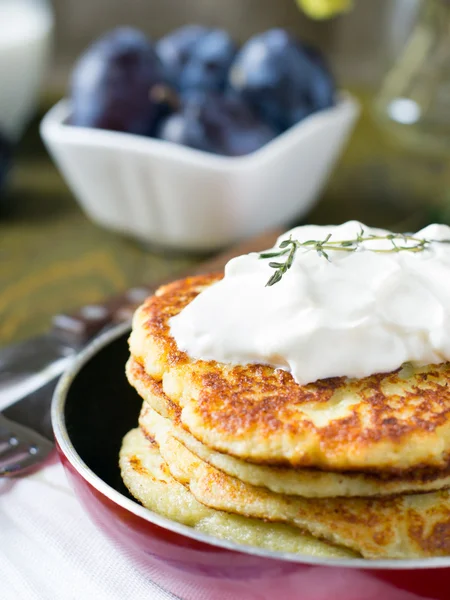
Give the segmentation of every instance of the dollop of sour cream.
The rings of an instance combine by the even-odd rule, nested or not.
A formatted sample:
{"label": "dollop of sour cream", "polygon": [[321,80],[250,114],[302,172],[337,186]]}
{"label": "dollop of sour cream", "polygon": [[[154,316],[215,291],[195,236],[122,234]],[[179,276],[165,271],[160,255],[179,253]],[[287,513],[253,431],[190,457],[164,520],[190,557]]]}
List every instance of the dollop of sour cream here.
{"label": "dollop of sour cream", "polygon": [[[443,225],[431,225],[416,233],[415,237],[436,240],[421,252],[402,251],[381,253],[372,250],[393,249],[392,241],[386,240],[365,242],[354,252],[327,250],[329,261],[310,248],[298,248],[292,266],[275,285],[267,287],[266,283],[274,272],[267,259],[261,259],[256,252],[233,259],[226,265],[224,278],[203,291],[170,322],[171,333],[179,348],[194,358],[232,364],[261,363],[288,371],[301,386],[323,378],[338,376],[361,378],[373,374],[393,371],[406,362],[419,365],[450,361],[450,243],[437,242],[450,239],[450,227]],[[300,241],[321,240],[331,233],[330,241],[354,239],[363,227],[366,235],[387,236],[390,232],[365,226],[358,222],[352,221],[339,226],[304,226],[293,229],[279,238],[275,246],[288,237]]]}

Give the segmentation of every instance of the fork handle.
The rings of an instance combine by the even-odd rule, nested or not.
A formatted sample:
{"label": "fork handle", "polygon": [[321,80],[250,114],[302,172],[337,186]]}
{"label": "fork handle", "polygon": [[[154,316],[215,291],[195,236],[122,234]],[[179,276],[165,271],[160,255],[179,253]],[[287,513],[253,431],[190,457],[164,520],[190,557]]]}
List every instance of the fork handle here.
{"label": "fork handle", "polygon": [[[106,327],[122,322],[130,321],[135,310],[156,288],[171,280],[165,280],[153,285],[142,285],[131,288],[124,293],[113,297],[102,303],[83,306],[73,313],[54,315],[52,322],[52,332],[64,343],[74,347],[81,347]],[[278,236],[282,233],[282,229],[274,229],[239,243],[209,260],[204,261],[180,276],[202,274],[212,272],[222,271],[228,261],[233,258],[240,255],[264,250],[273,246]]]}

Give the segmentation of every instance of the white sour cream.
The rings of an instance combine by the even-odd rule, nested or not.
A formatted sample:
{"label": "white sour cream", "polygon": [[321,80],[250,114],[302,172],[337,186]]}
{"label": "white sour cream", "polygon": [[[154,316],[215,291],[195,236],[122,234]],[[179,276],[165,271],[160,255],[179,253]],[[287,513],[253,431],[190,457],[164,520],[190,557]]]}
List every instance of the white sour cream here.
{"label": "white sour cream", "polygon": [[[434,242],[422,252],[377,253],[371,250],[393,248],[389,240],[365,242],[356,252],[328,251],[330,262],[313,250],[301,248],[297,250],[293,265],[278,283],[266,288],[266,283],[274,271],[267,260],[254,253],[233,259],[226,266],[224,279],[207,288],[170,322],[171,333],[180,348],[194,358],[233,364],[261,363],[289,371],[297,382],[302,385],[324,378],[338,376],[360,378],[376,373],[393,371],[407,361],[416,365],[450,361],[450,244]],[[366,234],[386,235],[391,232],[370,228],[353,221],[339,226],[306,226],[296,228],[280,237],[275,247],[284,239],[322,240],[331,232],[331,241],[354,239],[362,227]],[[450,240],[450,226],[431,225],[417,233],[416,237],[437,240]]]}

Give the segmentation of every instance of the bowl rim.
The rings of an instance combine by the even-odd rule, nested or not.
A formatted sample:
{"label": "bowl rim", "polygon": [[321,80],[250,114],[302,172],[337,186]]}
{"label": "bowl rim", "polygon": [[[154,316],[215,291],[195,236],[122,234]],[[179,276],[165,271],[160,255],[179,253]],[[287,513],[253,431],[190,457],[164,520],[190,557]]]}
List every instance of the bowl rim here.
{"label": "bowl rim", "polygon": [[275,137],[260,148],[246,155],[234,157],[219,155],[148,136],[118,131],[71,125],[66,121],[70,114],[70,99],[64,98],[51,107],[44,116],[40,124],[41,135],[45,141],[93,147],[102,147],[117,148],[142,154],[155,155],[206,169],[231,171],[245,169],[271,161],[273,157],[284,151],[297,142],[298,138],[314,135],[315,129],[321,129],[338,120],[347,122],[348,135],[360,112],[360,105],[357,99],[345,89],[337,94],[336,103],[330,107],[311,114],[301,121]]}
{"label": "bowl rim", "polygon": [[98,352],[131,330],[130,323],[123,323],[112,328],[96,338],[79,354],[60,379],[54,393],[51,408],[51,418],[54,435],[59,448],[71,465],[85,481],[115,504],[150,523],[172,532],[205,544],[231,551],[273,560],[284,561],[315,566],[343,567],[350,568],[376,570],[382,569],[395,570],[425,569],[450,567],[450,556],[415,559],[378,559],[374,560],[361,558],[321,558],[278,551],[272,551],[261,548],[236,543],[200,532],[192,528],[162,516],[126,497],[105,482],[89,468],[76,451],[71,441],[66,425],[64,410],[68,391],[80,371]]}

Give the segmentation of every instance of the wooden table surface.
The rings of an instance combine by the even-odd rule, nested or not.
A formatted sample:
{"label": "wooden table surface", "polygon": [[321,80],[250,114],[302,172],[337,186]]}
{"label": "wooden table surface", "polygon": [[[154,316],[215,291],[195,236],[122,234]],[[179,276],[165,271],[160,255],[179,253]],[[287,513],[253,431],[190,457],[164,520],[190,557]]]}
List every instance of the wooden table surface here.
{"label": "wooden table surface", "polygon": [[[85,217],[40,143],[36,118],[18,149],[8,188],[0,208],[0,346],[30,336],[46,329],[53,314],[99,301],[110,295],[142,282],[150,283],[176,275],[201,259],[197,256],[175,255],[152,251],[118,235],[99,228]],[[355,218],[372,225],[391,227],[399,231],[414,230],[434,220],[446,220],[446,197],[448,170],[444,160],[408,154],[391,143],[372,121],[367,96],[362,94],[363,113],[347,149],[331,177],[319,203],[307,218],[307,222],[336,223]]]}

